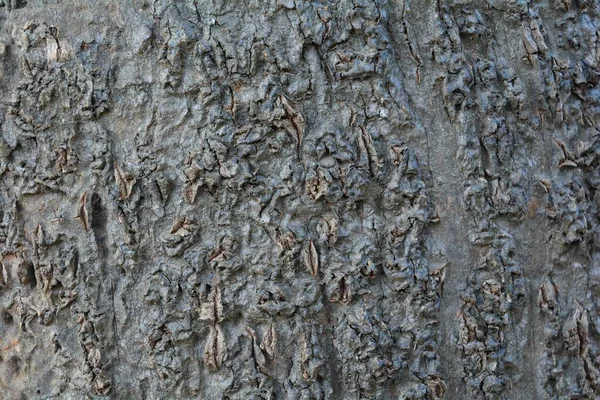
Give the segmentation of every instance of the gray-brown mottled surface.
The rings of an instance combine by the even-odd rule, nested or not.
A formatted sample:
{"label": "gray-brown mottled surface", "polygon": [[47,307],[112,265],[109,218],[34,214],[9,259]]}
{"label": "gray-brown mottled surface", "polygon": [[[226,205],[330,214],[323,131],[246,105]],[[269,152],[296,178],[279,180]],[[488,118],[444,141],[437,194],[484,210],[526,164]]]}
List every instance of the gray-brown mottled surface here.
{"label": "gray-brown mottled surface", "polygon": [[593,0],[458,0],[454,1],[312,0],[0,0],[0,396],[7,399],[513,399],[592,399],[600,396],[600,242],[599,238],[600,168],[600,2]]}

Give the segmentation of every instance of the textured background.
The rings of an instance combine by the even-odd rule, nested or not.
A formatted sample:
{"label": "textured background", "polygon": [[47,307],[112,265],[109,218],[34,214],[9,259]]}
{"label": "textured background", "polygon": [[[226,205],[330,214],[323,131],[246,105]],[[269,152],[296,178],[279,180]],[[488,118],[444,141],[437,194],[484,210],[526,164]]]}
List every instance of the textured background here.
{"label": "textured background", "polygon": [[600,158],[600,2],[592,0],[404,0],[228,0],[169,1],[112,0],[0,0],[0,396],[6,399],[95,398],[142,399],[594,399],[600,394],[600,250],[599,246]]}

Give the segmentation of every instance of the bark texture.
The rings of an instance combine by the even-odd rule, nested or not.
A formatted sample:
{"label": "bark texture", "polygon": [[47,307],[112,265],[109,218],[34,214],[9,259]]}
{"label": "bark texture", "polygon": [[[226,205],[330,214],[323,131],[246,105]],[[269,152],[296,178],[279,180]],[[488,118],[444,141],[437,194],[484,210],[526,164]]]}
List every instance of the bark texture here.
{"label": "bark texture", "polygon": [[600,192],[600,3],[595,0],[153,0],[0,0],[0,397],[7,399],[53,399],[591,399],[600,397]]}

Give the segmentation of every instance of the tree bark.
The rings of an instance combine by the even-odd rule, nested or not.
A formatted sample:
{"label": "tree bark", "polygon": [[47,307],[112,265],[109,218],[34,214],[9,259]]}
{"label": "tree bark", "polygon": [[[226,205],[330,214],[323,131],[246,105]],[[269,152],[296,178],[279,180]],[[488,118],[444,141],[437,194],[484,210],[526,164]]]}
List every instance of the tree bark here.
{"label": "tree bark", "polygon": [[7,399],[94,398],[137,399],[589,399],[600,397],[600,249],[599,245],[600,131],[600,3],[589,0],[449,0],[445,1],[371,0],[154,0],[0,0],[0,396]]}

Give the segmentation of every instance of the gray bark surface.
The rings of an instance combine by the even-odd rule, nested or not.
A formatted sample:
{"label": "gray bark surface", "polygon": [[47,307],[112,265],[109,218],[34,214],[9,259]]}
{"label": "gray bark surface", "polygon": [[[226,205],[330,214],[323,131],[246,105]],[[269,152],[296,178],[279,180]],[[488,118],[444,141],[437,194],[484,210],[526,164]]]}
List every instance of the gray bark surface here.
{"label": "gray bark surface", "polygon": [[12,399],[592,399],[600,397],[600,246],[599,233],[600,173],[600,4],[593,0],[330,0],[153,0],[0,0],[0,398]]}

